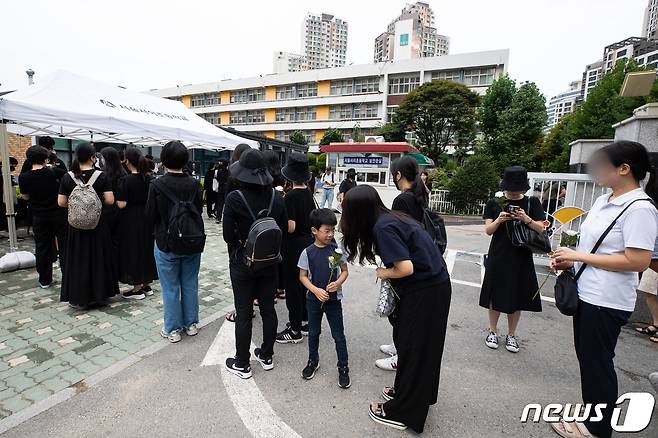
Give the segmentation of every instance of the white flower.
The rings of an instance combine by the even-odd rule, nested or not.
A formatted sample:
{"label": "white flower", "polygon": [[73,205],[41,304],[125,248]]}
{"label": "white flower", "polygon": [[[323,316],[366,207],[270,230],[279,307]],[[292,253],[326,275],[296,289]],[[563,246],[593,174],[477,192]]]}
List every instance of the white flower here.
{"label": "white flower", "polygon": [[504,193],[503,191],[499,191],[495,193],[495,197],[499,198],[504,197]]}
{"label": "white flower", "polygon": [[337,247],[334,252],[339,255],[342,255],[343,253],[341,248]]}
{"label": "white flower", "polygon": [[574,230],[567,229],[567,230],[562,231],[569,236],[574,237],[578,235],[578,232]]}

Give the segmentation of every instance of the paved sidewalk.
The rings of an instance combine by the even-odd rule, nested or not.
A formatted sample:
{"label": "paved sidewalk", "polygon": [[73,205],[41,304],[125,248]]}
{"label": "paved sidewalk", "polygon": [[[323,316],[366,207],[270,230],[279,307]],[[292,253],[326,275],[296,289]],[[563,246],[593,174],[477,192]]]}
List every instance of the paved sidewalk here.
{"label": "paved sidewalk", "polygon": [[[138,302],[115,297],[108,307],[87,311],[78,311],[59,301],[59,272],[56,270],[56,284],[47,290],[39,288],[34,269],[0,274],[0,420],[32,405],[67,387],[79,384],[84,379],[161,340],[159,333],[162,325],[162,302],[158,283],[154,283],[156,294]],[[233,309],[233,301],[228,272],[226,248],[219,232],[219,226],[209,220],[207,224],[208,242],[202,258],[199,299],[201,318]],[[31,250],[33,246],[31,237],[20,242],[21,249]],[[3,238],[0,253],[6,252],[6,242]]]}

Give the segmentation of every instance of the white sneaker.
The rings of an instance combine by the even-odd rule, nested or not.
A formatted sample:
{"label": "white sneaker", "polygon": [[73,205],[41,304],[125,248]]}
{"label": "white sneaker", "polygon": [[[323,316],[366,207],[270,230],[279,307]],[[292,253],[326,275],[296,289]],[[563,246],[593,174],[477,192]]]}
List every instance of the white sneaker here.
{"label": "white sneaker", "polygon": [[494,349],[498,349],[498,338],[495,332],[490,331],[485,340],[485,343],[489,348]]}
{"label": "white sneaker", "polygon": [[395,355],[388,358],[376,360],[375,363],[378,368],[389,371],[396,371],[397,367],[397,363],[398,357],[399,356]]}
{"label": "white sneaker", "polygon": [[194,336],[198,334],[198,328],[196,323],[192,324],[187,328],[185,330],[186,335],[190,336]]}
{"label": "white sneaker", "polygon": [[175,330],[169,333],[168,334],[163,331],[165,330],[161,330],[161,333],[160,333],[162,337],[167,339],[172,343],[176,343],[182,340],[181,334],[179,330]]}
{"label": "white sneaker", "polygon": [[396,348],[393,344],[389,345],[388,344],[384,344],[379,347],[381,352],[390,356],[393,356],[397,354]]}
{"label": "white sneaker", "polygon": [[517,340],[515,336],[507,335],[506,338],[505,346],[507,350],[513,353],[518,353],[520,349],[520,347]]}

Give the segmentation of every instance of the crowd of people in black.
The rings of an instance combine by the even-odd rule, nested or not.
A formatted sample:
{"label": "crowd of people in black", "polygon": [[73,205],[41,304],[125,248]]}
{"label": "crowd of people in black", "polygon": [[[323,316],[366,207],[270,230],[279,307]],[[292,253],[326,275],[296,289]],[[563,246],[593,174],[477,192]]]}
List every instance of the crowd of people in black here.
{"label": "crowd of people in black", "polygon": [[[329,166],[320,178],[321,205],[315,201],[316,183],[305,154],[292,153],[282,168],[277,153],[237,146],[229,160],[210,165],[202,184],[185,170],[189,162],[188,148],[175,140],[164,145],[161,155],[162,176],[138,148],[96,150],[89,142],[78,145],[70,170],[52,153],[52,139],[45,137],[27,150],[26,163],[19,177],[20,190],[31,210],[40,287],[49,288],[53,282],[53,262],[58,258],[62,273],[61,300],[79,309],[105,305],[112,296],[141,300],[153,294],[152,283],[159,279],[164,305],[162,336],[174,343],[198,333],[198,275],[206,238],[203,210],[220,224],[229,255],[228,263],[236,310],[225,317],[235,324],[236,352],[225,361],[227,370],[245,380],[251,377],[252,322],[256,305],[262,319],[262,342],[252,355],[265,371],[274,369],[274,344],[299,344],[308,336],[308,361],[301,371],[302,378],[312,380],[320,366],[318,343],[323,315],[327,318],[336,347],[338,386],[351,387],[342,300],[351,262],[376,264],[376,276],[391,287],[394,306],[388,313],[393,343],[379,348],[391,357],[376,362],[379,367],[396,371],[394,384],[381,390],[385,403],[371,403],[367,413],[376,423],[422,433],[430,406],[436,403],[451,296],[450,276],[442,254],[446,242],[438,243],[428,203],[427,177],[412,157],[401,157],[391,163],[391,176],[400,192],[388,209],[373,186],[356,184],[356,172],[351,168],[340,184]],[[583,399],[587,404],[608,403],[604,421],[579,423],[563,421],[552,427],[564,437],[586,436],[609,437],[611,409],[618,394],[613,358],[620,329],[633,311],[639,271],[658,268],[658,184],[646,150],[640,143],[615,142],[595,153],[590,167],[594,180],[612,191],[597,199],[582,226],[578,248],[557,248],[552,265],[555,270],[578,269],[578,311],[574,318],[574,339],[581,372]],[[490,349],[498,349],[498,321],[501,313],[507,314],[506,350],[519,353],[517,332],[521,311],[542,311],[532,253],[512,241],[508,225],[515,222],[541,234],[548,225],[540,199],[525,194],[530,189],[526,170],[518,165],[506,168],[502,180],[503,198],[489,200],[484,210],[485,232],[492,236],[479,303],[489,313],[489,331],[484,342]],[[280,331],[275,302],[284,298],[288,312]],[[341,215],[339,220],[334,209],[334,186],[340,186],[336,199]],[[132,286],[120,293],[119,282]]]}

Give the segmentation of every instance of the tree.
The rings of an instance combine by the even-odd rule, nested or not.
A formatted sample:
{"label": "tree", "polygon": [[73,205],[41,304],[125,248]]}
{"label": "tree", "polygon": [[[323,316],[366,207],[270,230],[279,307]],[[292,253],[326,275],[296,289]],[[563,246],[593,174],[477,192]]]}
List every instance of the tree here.
{"label": "tree", "polygon": [[321,139],[319,145],[327,145],[331,143],[337,143],[345,141],[343,135],[338,129],[332,128],[328,128]]}
{"label": "tree", "polygon": [[549,131],[537,153],[536,162],[542,172],[568,172],[570,150],[569,143],[575,139],[574,128],[577,114],[572,113],[563,116],[557,124]]}
{"label": "tree", "polygon": [[301,145],[307,145],[308,142],[304,134],[301,130],[295,130],[290,136],[290,142]]}
{"label": "tree", "polygon": [[480,129],[483,135],[484,141],[489,142],[494,138],[499,128],[500,122],[499,118],[501,114],[511,106],[516,90],[516,82],[510,78],[508,74],[506,73],[494,80],[483,98],[479,114]]}
{"label": "tree", "polygon": [[436,161],[449,145],[458,145],[471,139],[476,126],[476,109],[479,104],[479,96],[464,85],[453,81],[436,80],[422,85],[407,95],[395,112],[394,121],[406,131],[414,131],[419,141],[421,152]]}
{"label": "tree", "polygon": [[405,135],[406,135],[404,128],[398,124],[393,122],[389,122],[379,127],[376,132],[377,135],[383,136],[386,142],[401,142],[406,141]]}
{"label": "tree", "polygon": [[352,130],[351,137],[354,142],[362,142],[366,139],[365,138],[361,133],[360,123],[359,125],[358,121],[354,126]]}
{"label": "tree", "polygon": [[547,121],[547,116],[544,97],[534,83],[528,82],[517,89],[508,108],[502,110],[498,115],[497,125],[486,142],[486,151],[494,161],[499,174],[505,166],[520,165],[530,169],[534,169],[534,158],[543,136],[543,131]]}
{"label": "tree", "polygon": [[326,153],[308,153],[307,155],[309,159],[309,169],[315,176],[320,175],[324,171],[326,164]]}
{"label": "tree", "polygon": [[463,166],[458,168],[453,176],[448,183],[447,187],[450,193],[450,199],[458,210],[462,210],[475,202],[480,202],[488,199],[491,195],[498,188],[500,179],[490,157],[485,154],[477,154],[469,158]]}

